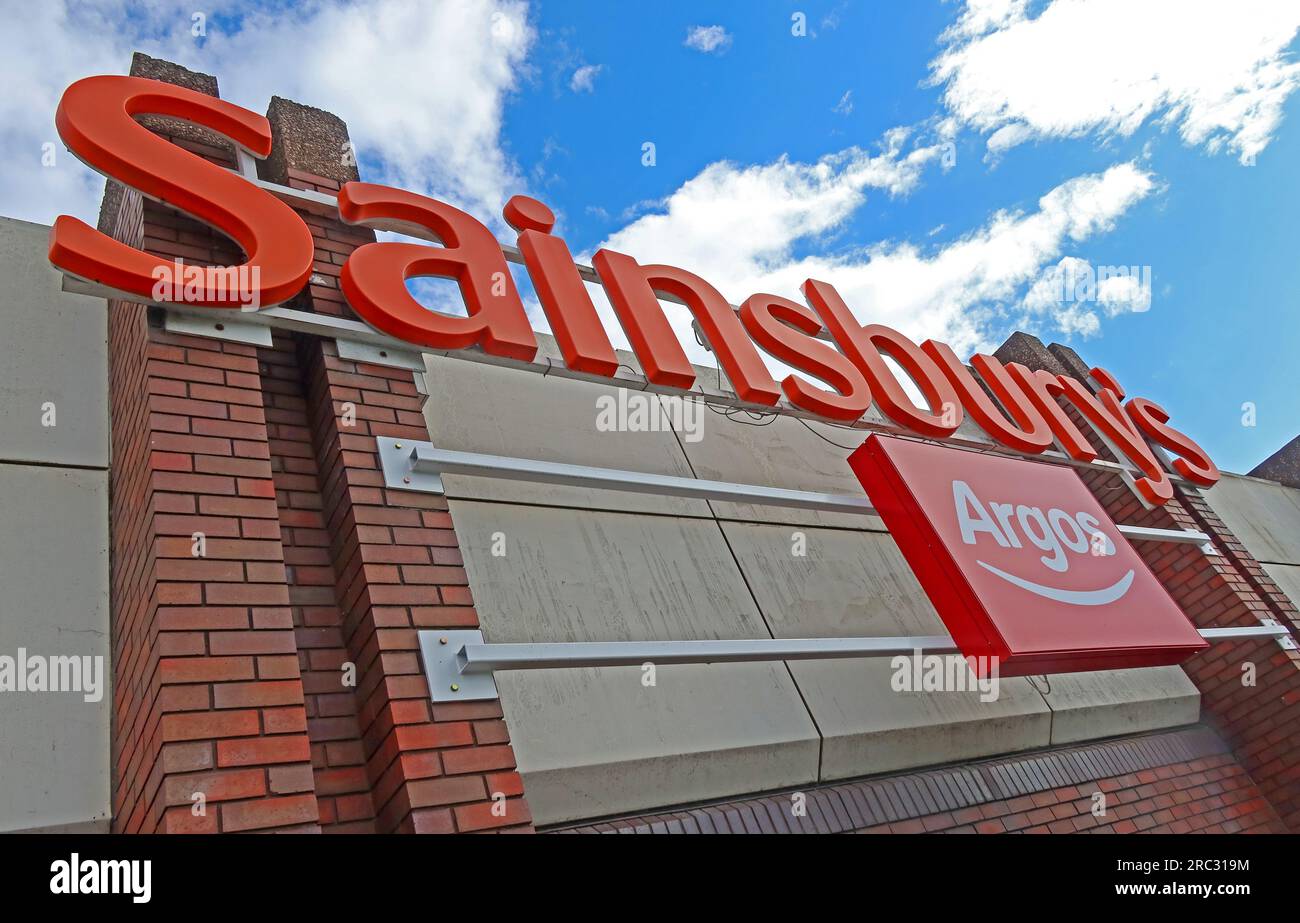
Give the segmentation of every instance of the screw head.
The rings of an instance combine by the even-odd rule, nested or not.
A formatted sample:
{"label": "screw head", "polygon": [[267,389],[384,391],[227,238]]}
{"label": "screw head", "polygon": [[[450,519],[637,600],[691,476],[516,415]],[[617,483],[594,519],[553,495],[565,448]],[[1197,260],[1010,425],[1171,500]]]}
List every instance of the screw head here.
{"label": "screw head", "polygon": [[403,483],[407,484],[411,484],[411,479],[408,477],[403,477]]}
{"label": "screw head", "polygon": [[441,645],[445,645],[448,644],[448,638],[446,637],[442,637],[438,640]]}
{"label": "screw head", "polygon": [[396,442],[398,443],[395,443],[395,448],[400,449],[402,448],[402,444],[400,442]]}
{"label": "screw head", "polygon": [[460,687],[455,683],[450,684],[450,690],[454,692],[458,692]]}

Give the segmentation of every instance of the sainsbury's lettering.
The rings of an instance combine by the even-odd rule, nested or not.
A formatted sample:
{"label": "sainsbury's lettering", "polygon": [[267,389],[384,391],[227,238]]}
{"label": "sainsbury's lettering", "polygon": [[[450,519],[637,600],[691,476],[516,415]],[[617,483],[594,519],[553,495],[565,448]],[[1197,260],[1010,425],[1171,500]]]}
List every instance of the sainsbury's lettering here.
{"label": "sainsbury's lettering", "polygon": [[[1169,413],[1142,397],[1129,398],[1108,371],[1092,369],[1095,390],[1073,378],[977,355],[965,366],[947,346],[932,340],[919,345],[891,328],[860,322],[830,283],[809,279],[801,287],[807,306],[780,296],[757,293],[735,310],[707,280],[680,267],[641,263],[627,254],[601,249],[592,257],[593,267],[647,379],[656,386],[687,391],[695,385],[695,372],[658,299],[667,296],[683,302],[698,324],[740,401],[770,408],[783,398],[802,410],[841,422],[855,421],[874,403],[896,425],[930,438],[950,437],[968,415],[998,443],[1018,452],[1037,454],[1056,444],[1072,459],[1092,463],[1099,453],[1075,419],[1086,421],[1112,450],[1137,469],[1135,488],[1146,505],[1162,505],[1174,495],[1166,466],[1201,487],[1215,484],[1220,474],[1203,449],[1169,424]],[[212,308],[270,307],[290,299],[306,285],[312,270],[313,239],[303,219],[264,189],[149,132],[133,118],[151,112],[184,119],[224,134],[257,157],[267,157],[271,144],[269,122],[246,109],[179,87],[137,77],[91,77],[67,88],[55,121],[67,146],[92,167],[231,235],[247,253],[245,281],[158,260],[63,215],[51,233],[49,261],[66,273],[130,295]],[[533,361],[539,347],[500,245],[486,224],[447,203],[383,185],[350,181],[336,199],[344,223],[434,237],[442,246],[393,241],[370,242],[352,251],[340,271],[340,286],[350,306],[367,323],[386,334],[434,351],[474,349],[515,361]],[[518,248],[567,367],[579,372],[613,378],[619,362],[566,242],[551,233],[556,217],[543,202],[517,195],[506,204],[503,217],[518,232]],[[455,316],[425,308],[406,290],[408,279],[426,276],[455,280],[468,316]],[[758,349],[826,387],[790,373],[778,384]],[[912,379],[925,404],[917,407],[890,364]],[[186,285],[156,286],[159,270]],[[1176,456],[1167,463],[1148,443]]]}

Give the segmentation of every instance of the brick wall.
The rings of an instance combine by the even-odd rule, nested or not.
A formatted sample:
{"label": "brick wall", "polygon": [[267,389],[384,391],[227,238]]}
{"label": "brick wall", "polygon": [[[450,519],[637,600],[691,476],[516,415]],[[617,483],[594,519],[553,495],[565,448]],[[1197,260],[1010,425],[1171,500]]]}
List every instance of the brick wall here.
{"label": "brick wall", "polygon": [[[499,706],[491,702],[431,707],[418,659],[416,629],[478,626],[445,500],[384,490],[374,437],[428,438],[412,373],[340,360],[331,341],[277,334],[270,349],[167,333],[157,313],[129,303],[110,302],[110,397],[112,416],[112,590],[115,696],[113,748],[115,830],[137,832],[531,830],[530,818]],[[276,98],[269,112],[276,149],[263,168],[277,183],[333,191],[357,174],[343,154],[347,129],[330,114]],[[201,264],[229,265],[242,257],[224,236],[110,183],[101,215],[100,228],[148,252]],[[336,277],[348,253],[373,235],[305,214],[317,241],[315,276],[293,307],[346,316]],[[230,145],[199,128],[151,117],[144,124],[210,161],[233,167]],[[216,79],[137,54],[130,72],[217,95]]]}
{"label": "brick wall", "polygon": [[[1300,627],[1300,613],[1213,511],[1198,488],[1178,484],[1173,501],[1148,511],[1117,476],[1098,470],[1080,471],[1082,478],[1117,523],[1169,529],[1197,529],[1211,535],[1218,554],[1210,555],[1193,545],[1149,542],[1134,543],[1140,554],[1186,614],[1200,628],[1259,625],[1259,618],[1275,618],[1296,632]],[[1273,638],[1216,643],[1182,665],[1202,694],[1203,717],[1222,734],[1290,830],[1300,830],[1300,740],[1294,733],[1300,725],[1300,652],[1283,649]],[[997,353],[999,359],[1086,380],[1087,367],[1072,350],[1055,344],[1049,349],[1032,336],[1017,333]],[[1243,666],[1254,665],[1255,685],[1243,684]],[[1062,403],[1084,433],[1092,432],[1073,409]],[[1101,444],[1093,440],[1103,458],[1114,458]]]}

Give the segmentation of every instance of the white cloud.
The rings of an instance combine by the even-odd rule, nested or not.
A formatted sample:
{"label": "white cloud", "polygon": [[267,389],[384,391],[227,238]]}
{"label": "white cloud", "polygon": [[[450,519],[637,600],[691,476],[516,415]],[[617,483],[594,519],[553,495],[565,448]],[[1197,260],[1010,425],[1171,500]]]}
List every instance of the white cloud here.
{"label": "white cloud", "polygon": [[[0,178],[5,214],[48,223],[59,213],[75,214],[94,223],[103,181],[65,152],[51,123],[59,95],[76,78],[98,73],[125,73],[135,48],[219,77],[223,97],[261,113],[273,94],[329,110],[345,120],[361,158],[380,167],[366,176],[455,202],[484,217],[497,216],[504,200],[525,186],[515,164],[503,150],[500,137],[505,102],[519,80],[535,36],[523,0],[452,0],[432,5],[414,0],[332,0],[262,12],[231,2],[207,3],[207,36],[202,45],[191,36],[191,14],[166,5],[103,0],[76,3],[54,0],[28,6],[0,65],[5,93],[0,96],[0,151],[11,166]],[[217,13],[243,12],[239,32],[224,33]],[[58,143],[57,167],[40,167],[41,143]]]}
{"label": "white cloud", "polygon": [[689,29],[684,44],[688,47],[706,53],[712,53],[716,51],[725,51],[732,43],[732,35],[726,31],[724,27],[717,25],[709,26],[694,26]]}
{"label": "white cloud", "polygon": [[[840,226],[865,200],[865,191],[870,187],[901,195],[914,187],[925,164],[938,156],[938,147],[919,148],[904,152],[907,130],[897,129],[887,133],[883,151],[874,155],[853,147],[808,165],[782,158],[770,164],[741,166],[726,161],[711,164],[657,205],[659,211],[639,217],[604,244],[635,255],[643,261],[675,262],[686,268],[691,262],[730,270],[737,254],[745,254],[744,263],[765,264],[787,260],[790,247],[797,240],[819,235]],[[747,268],[736,283],[750,273]]]}
{"label": "white cloud", "polygon": [[[49,224],[58,214],[70,212],[94,224],[104,181],[82,165],[66,151],[54,127],[54,113],[63,90],[75,80],[94,73],[123,73],[130,61],[130,43],[118,37],[116,24],[127,16],[125,3],[103,3],[82,8],[75,25],[70,23],[64,4],[53,1],[24,7],[20,21],[9,20],[6,31],[11,37],[0,60],[0,153],[6,168],[0,175],[0,197],[4,215]],[[54,165],[43,166],[44,145],[53,145]]]}
{"label": "white cloud", "polygon": [[575,70],[570,81],[570,89],[575,92],[593,92],[596,78],[603,69],[603,65],[582,65]]}
{"label": "white cloud", "polygon": [[1028,314],[1022,323],[1028,323],[1028,316],[1046,317],[1064,334],[1087,337],[1100,333],[1101,321],[1099,313],[1111,318],[1127,313],[1142,313],[1150,309],[1152,301],[1152,271],[1150,266],[1093,266],[1088,260],[1068,255],[1054,265],[1047,266],[1029,288],[1020,304]]}
{"label": "white cloud", "polygon": [[[535,38],[524,3],[513,0],[451,0],[432,5],[415,0],[374,0],[356,5],[328,4],[245,18],[243,29],[236,36],[213,35],[198,64],[210,63],[223,82],[223,94],[257,109],[274,93],[330,110],[345,120],[361,156],[378,155],[384,181],[457,203],[482,216],[498,215],[504,200],[525,186],[515,166],[500,147],[505,99],[515,87],[526,55]],[[290,46],[311,49],[309,54],[288,57],[282,51]]]}
{"label": "white cloud", "polygon": [[1125,271],[1123,274],[1099,279],[1097,289],[1097,301],[1110,317],[1125,313],[1143,313],[1149,310],[1151,303],[1151,289],[1149,273],[1145,279],[1142,276]]}
{"label": "white cloud", "polygon": [[[1040,198],[1036,212],[1000,211],[979,228],[938,248],[924,250],[909,242],[886,242],[838,256],[794,256],[795,244],[840,230],[863,203],[869,187],[904,193],[916,183],[922,165],[937,154],[937,148],[922,148],[904,156],[901,136],[894,132],[889,150],[873,158],[854,150],[808,165],[781,160],[759,167],[715,162],[668,197],[658,213],[643,216],[610,237],[602,246],[634,255],[642,262],[664,262],[696,272],[714,284],[734,304],[758,291],[799,299],[799,285],[809,277],[834,283],[859,320],[891,325],[918,340],[934,336],[960,352],[994,347],[1011,320],[1007,309],[1065,249],[1112,228],[1116,220],[1156,188],[1152,176],[1129,162],[1064,182]],[[694,360],[711,364],[712,358],[695,344],[687,309],[668,303],[665,307],[682,343]],[[601,306],[611,332],[621,329],[608,305]]]}
{"label": "white cloud", "polygon": [[988,146],[992,154],[1032,139],[1069,138],[1092,134],[1127,137],[1150,120],[1175,128],[1185,143],[1215,152],[1227,147],[1247,163],[1268,144],[1280,121],[1283,102],[1300,82],[1300,68],[1286,51],[1300,27],[1300,4],[1265,0],[1142,0],[1054,0],[1032,19],[1023,0],[972,0],[941,40],[946,48],[931,64],[933,80],[944,87],[943,101],[954,119],[989,135]]}
{"label": "white cloud", "polygon": [[838,114],[847,115],[851,114],[854,108],[852,96],[852,89],[844,91],[845,92],[834,107],[832,111]]}

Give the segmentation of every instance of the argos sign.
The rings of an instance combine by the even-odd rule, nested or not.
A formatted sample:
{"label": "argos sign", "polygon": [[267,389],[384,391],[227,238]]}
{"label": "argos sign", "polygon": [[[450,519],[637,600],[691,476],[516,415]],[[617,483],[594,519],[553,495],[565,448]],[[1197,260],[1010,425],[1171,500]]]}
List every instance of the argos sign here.
{"label": "argos sign", "polygon": [[[1093,369],[1096,392],[1070,378],[977,354],[964,364],[947,345],[931,340],[918,345],[890,327],[860,323],[831,284],[809,278],[801,287],[807,305],[775,294],[753,294],[737,310],[705,279],[677,266],[641,264],[627,254],[601,249],[591,259],[621,327],[651,384],[686,391],[695,383],[695,372],[663,311],[660,297],[679,299],[693,315],[741,401],[774,407],[782,398],[803,411],[836,421],[855,421],[873,404],[903,429],[936,439],[954,434],[967,414],[998,443],[1017,452],[1038,454],[1055,445],[1078,462],[1098,458],[1087,435],[1061,405],[1063,399],[1136,470],[1135,489],[1147,505],[1160,505],[1174,496],[1170,470],[1203,487],[1219,480],[1217,467],[1195,442],[1168,424],[1169,414],[1150,400],[1131,398],[1106,370]],[[77,81],[65,91],[56,114],[57,130],[71,151],[94,169],[224,232],[244,249],[244,264],[214,268],[184,267],[128,246],[69,216],[58,217],[50,236],[49,259],[59,270],[129,298],[220,309],[256,309],[283,303],[301,291],[311,276],[315,240],[301,216],[265,188],[154,135],[134,119],[143,114],[177,117],[218,132],[255,157],[268,157],[272,143],[269,121],[251,111],[182,87],[137,77],[97,76]],[[345,223],[436,238],[443,246],[388,241],[365,244],[348,255],[339,283],[352,309],[375,329],[418,346],[443,352],[473,348],[511,360],[532,361],[539,348],[501,246],[484,223],[446,203],[384,185],[351,182],[337,196],[338,219]],[[545,204],[517,195],[504,206],[504,218],[518,232],[517,246],[568,368],[585,374],[613,377],[619,365],[616,354],[566,242],[552,233],[556,218]],[[454,316],[426,309],[406,289],[407,280],[427,275],[457,281],[469,316]],[[799,372],[775,381],[759,349]],[[914,381],[925,401],[915,405],[892,369],[897,366]],[[1174,456],[1168,468],[1151,443]]]}
{"label": "argos sign", "polygon": [[849,462],[964,656],[997,658],[1003,676],[1176,664],[1207,644],[1122,535],[1075,472],[1067,467],[1040,464],[874,434],[850,456]]}

